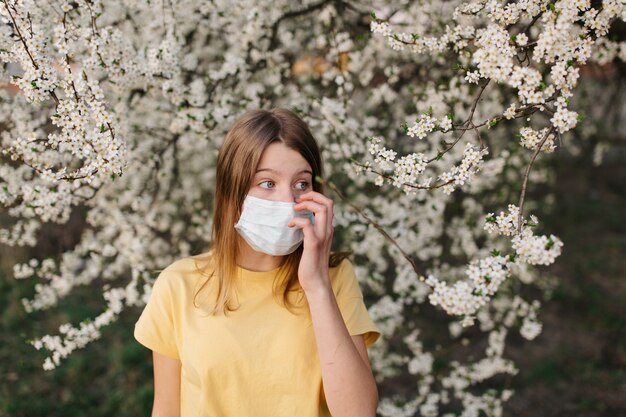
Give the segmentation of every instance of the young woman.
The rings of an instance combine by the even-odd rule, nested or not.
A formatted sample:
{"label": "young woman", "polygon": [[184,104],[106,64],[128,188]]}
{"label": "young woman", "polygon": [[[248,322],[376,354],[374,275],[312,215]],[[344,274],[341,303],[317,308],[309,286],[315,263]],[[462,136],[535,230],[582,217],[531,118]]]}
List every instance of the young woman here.
{"label": "young woman", "polygon": [[154,284],[149,300],[135,326],[134,337],[153,352],[155,394],[152,416],[213,417],[265,417],[374,416],[378,402],[378,394],[366,349],[378,339],[380,332],[369,316],[351,263],[344,253],[330,253],[333,231],[333,202],[323,194],[323,186],[314,179],[323,174],[321,156],[316,142],[306,124],[293,112],[281,108],[249,110],[237,120],[227,134],[218,155],[211,250],[204,253],[179,259],[161,271]]}

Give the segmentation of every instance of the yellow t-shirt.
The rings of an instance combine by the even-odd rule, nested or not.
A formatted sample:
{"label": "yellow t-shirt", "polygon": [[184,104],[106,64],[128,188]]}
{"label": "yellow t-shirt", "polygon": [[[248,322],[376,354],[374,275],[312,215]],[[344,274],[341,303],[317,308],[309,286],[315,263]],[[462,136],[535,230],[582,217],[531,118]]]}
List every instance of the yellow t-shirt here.
{"label": "yellow t-shirt", "polygon": [[[181,417],[240,417],[244,416],[267,417],[311,417],[330,416],[323,392],[321,370],[315,336],[307,306],[293,310],[299,314],[294,315],[276,301],[272,293],[272,280],[278,269],[265,272],[254,272],[238,267],[237,272],[241,278],[234,305],[240,308],[226,315],[210,316],[193,305],[194,290],[199,279],[206,279],[196,269],[193,257],[185,257],[174,262],[163,270],[154,283],[148,302],[135,325],[134,336],[139,342],[154,351],[181,361]],[[352,264],[345,258],[338,266],[329,269],[332,288],[350,336],[363,334],[366,346],[370,346],[380,337],[380,332],[368,314]]]}

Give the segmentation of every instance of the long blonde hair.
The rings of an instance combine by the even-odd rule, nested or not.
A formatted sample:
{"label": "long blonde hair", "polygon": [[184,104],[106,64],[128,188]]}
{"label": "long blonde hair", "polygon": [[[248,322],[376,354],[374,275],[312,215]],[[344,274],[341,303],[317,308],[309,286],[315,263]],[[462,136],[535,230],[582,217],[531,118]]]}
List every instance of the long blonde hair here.
{"label": "long blonde hair", "polygon": [[[238,310],[231,305],[235,291],[233,279],[237,267],[238,235],[234,227],[239,218],[245,197],[252,183],[256,168],[266,147],[272,143],[279,142],[296,151],[308,162],[312,169],[313,179],[313,190],[323,194],[323,184],[314,179],[318,176],[323,178],[323,169],[321,155],[317,143],[305,122],[292,111],[282,108],[266,109],[250,109],[237,119],[227,134],[219,151],[216,172],[215,196],[213,202],[212,244],[206,264],[200,267],[196,261],[196,267],[206,278],[194,294],[194,302],[204,286],[212,279],[217,279],[217,291],[214,305],[209,310],[212,315],[221,310],[226,315],[228,311]],[[298,280],[297,272],[303,249],[302,243],[293,253],[284,256],[278,273],[273,284],[273,295],[280,300],[282,295],[282,303],[290,311],[293,306],[288,297],[291,291],[297,292],[304,299],[304,294]],[[337,266],[349,252],[331,253],[329,267]]]}

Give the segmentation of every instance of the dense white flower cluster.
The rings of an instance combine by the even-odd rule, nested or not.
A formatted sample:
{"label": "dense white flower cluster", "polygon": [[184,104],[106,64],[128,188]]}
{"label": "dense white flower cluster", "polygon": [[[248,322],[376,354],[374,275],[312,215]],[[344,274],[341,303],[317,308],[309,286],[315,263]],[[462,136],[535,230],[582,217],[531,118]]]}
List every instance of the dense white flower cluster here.
{"label": "dense white flower cluster", "polygon": [[465,147],[461,162],[458,166],[454,166],[451,170],[442,173],[437,177],[444,183],[443,190],[443,194],[451,194],[456,187],[463,185],[481,170],[483,163],[483,156],[489,153],[487,148],[480,148],[468,142]]}
{"label": "dense white flower cluster", "polygon": [[[43,28],[32,24],[32,19],[26,8],[27,2],[19,7],[11,6],[6,1],[0,9],[0,16],[15,23],[23,31],[30,27],[29,37],[18,31],[17,36],[25,43],[15,42],[0,59],[17,63],[24,72],[21,76],[13,75],[13,82],[24,94],[26,101],[32,104],[42,104],[43,100],[52,99],[56,104],[54,113],[50,114],[51,123],[59,128],[57,132],[44,135],[44,131],[29,131],[15,138],[2,152],[13,160],[20,160],[37,170],[44,181],[55,184],[62,180],[71,179],[90,184],[97,178],[104,181],[112,175],[121,175],[125,162],[126,149],[124,140],[115,133],[117,123],[107,111],[103,92],[97,80],[87,78],[85,73],[74,73],[67,57],[62,65],[55,65],[54,58],[46,50],[50,40]],[[64,23],[53,27],[55,42],[59,54],[67,55],[69,51],[67,41],[77,41],[76,29]]]}
{"label": "dense white flower cluster", "polygon": [[481,77],[481,75],[479,71],[468,71],[464,79],[469,83],[477,84],[479,81]]}
{"label": "dense white flower cluster", "polygon": [[527,340],[532,340],[536,338],[540,334],[542,330],[542,324],[536,321],[530,319],[527,317],[525,317],[522,326],[520,330],[520,334]]}
{"label": "dense white flower cluster", "polygon": [[488,233],[495,233],[506,236],[512,236],[517,233],[519,221],[519,207],[509,203],[508,208],[508,212],[501,211],[497,216],[490,212],[486,217],[484,228]]}
{"label": "dense white flower cluster", "polygon": [[[523,147],[534,150],[538,147],[541,142],[545,139],[541,147],[541,151],[548,153],[552,152],[556,149],[556,145],[554,143],[554,134],[549,132],[549,128],[544,128],[540,131],[537,131],[529,127],[523,127],[520,131],[520,143]],[[544,137],[547,135],[547,138]]]}
{"label": "dense white flower cluster", "polygon": [[547,265],[552,264],[561,253],[563,245],[562,241],[557,237],[553,235],[547,236],[534,236],[531,227],[525,227],[519,235],[515,236],[512,240],[512,248],[515,250],[521,261],[525,262],[532,265]]}
{"label": "dense white flower cluster", "polygon": [[403,338],[406,345],[411,351],[413,355],[407,364],[408,372],[412,375],[420,374],[425,376],[430,374],[432,372],[432,368],[434,361],[434,357],[432,353],[428,352],[424,352],[422,343],[418,338],[419,332],[417,329],[412,332]]}
{"label": "dense white flower cluster", "polygon": [[[450,285],[430,274],[424,282],[434,289],[428,298],[432,305],[440,305],[448,314],[472,317],[483,306],[489,301],[509,274],[510,262],[507,257],[497,255],[472,261],[466,270],[467,280],[460,280]],[[472,325],[473,319],[464,320],[463,325]]]}
{"label": "dense white flower cluster", "polygon": [[[478,83],[482,77],[506,84],[518,90],[518,96],[522,104],[540,105],[561,96],[550,122],[562,134],[576,125],[577,113],[568,109],[563,99],[571,96],[579,78],[579,69],[573,63],[584,64],[592,55],[594,43],[607,45],[605,38],[611,21],[623,13],[624,6],[616,0],[604,0],[600,9],[594,9],[588,0],[575,1],[563,0],[554,2],[548,8],[538,0],[531,0],[503,5],[496,1],[482,1],[464,2],[454,9],[453,18],[460,22],[462,16],[477,18],[484,13],[490,22],[486,27],[475,30],[466,30],[473,27],[458,23],[452,28],[446,26],[446,33],[437,39],[430,38],[427,44],[439,46],[424,48],[426,37],[410,36],[406,33],[396,34],[387,22],[375,18],[371,24],[372,32],[386,36],[389,42],[413,45],[414,53],[440,52],[443,44],[453,43],[456,51],[475,45],[476,49],[471,55],[471,60],[478,70],[467,71],[464,80],[470,83]],[[526,59],[521,62],[526,65],[516,65],[514,58],[520,53],[527,53],[532,51],[532,60],[545,65],[551,77],[551,84],[546,84],[540,71]],[[518,32],[510,30],[518,22],[540,17],[541,30]],[[425,135],[424,128],[418,125],[413,126],[413,132]],[[536,37],[533,47],[529,49],[529,34]],[[450,35],[463,31],[463,37]],[[506,118],[512,118],[510,109]],[[544,106],[541,111],[549,111]],[[614,51],[610,56],[617,56]]]}
{"label": "dense white flower cluster", "polygon": [[[86,223],[75,247],[52,259],[44,254],[14,265],[14,278],[36,280],[33,297],[21,300],[26,312],[60,305],[76,286],[99,284],[107,306],[97,316],[33,341],[34,347],[49,352],[43,368],[54,369],[68,354],[99,338],[100,329],[147,302],[155,272],[177,258],[206,249],[209,242],[216,152],[233,120],[249,107],[289,106],[303,116],[322,145],[328,176],[342,185],[342,193],[397,243],[397,248],[335,194],[337,220],[344,248],[354,250],[359,277],[376,298],[370,312],[385,335],[369,352],[378,382],[401,375],[416,380],[414,396],[381,398],[379,413],[384,416],[443,415],[501,415],[502,404],[511,396],[511,390],[483,390],[476,384],[500,373],[515,374],[514,364],[503,357],[507,329],[515,327],[530,341],[542,331],[536,300],[522,301],[514,284],[534,285],[543,281],[533,266],[552,264],[563,246],[557,236],[533,236],[534,215],[526,222],[516,205],[496,216],[486,204],[485,194],[516,191],[533,153],[542,142],[539,158],[556,149],[556,138],[577,126],[581,118],[570,107],[581,79],[580,66],[592,59],[602,64],[626,57],[626,45],[606,38],[611,22],[626,14],[617,0],[605,0],[593,7],[588,0],[458,1],[373,1],[370,33],[362,31],[363,13],[346,13],[333,3],[180,0],[167,9],[154,2],[36,2],[32,0],[0,1],[0,79],[16,91],[0,89],[0,201],[9,218],[0,228],[0,244],[35,247],[44,222],[66,223],[79,206]],[[451,361],[424,330],[419,312],[428,301],[454,316],[448,326],[462,347],[488,341],[486,358]],[[531,184],[551,181],[544,168],[533,167]],[[480,332],[470,338],[464,328],[476,322]],[[377,193],[364,195],[373,175]],[[511,141],[510,131],[520,131],[520,142]],[[450,264],[450,259],[468,259],[465,265]],[[409,336],[395,341],[399,328]],[[500,129],[498,123],[510,124],[512,129]],[[462,185],[463,193],[450,194]]]}
{"label": "dense white flower cluster", "polygon": [[409,127],[407,131],[407,135],[411,137],[416,137],[419,139],[423,139],[430,132],[436,127],[437,119],[434,118],[427,114],[422,114],[416,121],[413,125]]}
{"label": "dense white flower cluster", "polygon": [[453,124],[452,123],[452,119],[447,115],[446,114],[439,122],[439,128],[444,132],[446,132],[452,129]]}
{"label": "dense white flower cluster", "polygon": [[377,163],[381,170],[386,171],[393,169],[394,164],[397,153],[395,151],[388,149],[381,145],[382,139],[378,137],[373,137],[369,139],[370,144],[369,147],[369,151],[374,157],[374,162]]}
{"label": "dense white flower cluster", "polygon": [[560,97],[556,103],[556,110],[553,116],[550,120],[553,125],[555,126],[559,133],[563,133],[575,127],[577,123],[577,113],[566,108],[566,103],[564,98]]}
{"label": "dense white flower cluster", "polygon": [[476,65],[482,77],[494,79],[499,82],[506,82],[512,71],[513,67],[513,61],[512,59],[515,54],[515,48],[509,43],[510,36],[507,30],[499,25],[492,24],[485,28],[478,30],[476,34],[476,45],[479,47],[473,56],[473,61]]}
{"label": "dense white flower cluster", "polygon": [[[369,152],[374,158],[374,162],[379,166],[382,171],[393,171],[390,176],[390,182],[395,186],[402,189],[408,193],[413,192],[415,187],[422,188],[428,187],[430,183],[430,177],[418,184],[418,178],[425,170],[427,165],[426,156],[422,153],[415,153],[403,156],[396,160],[397,153],[381,145],[382,141],[381,137],[371,137],[369,140]],[[383,185],[383,175],[376,178],[380,180],[377,185]]]}
{"label": "dense white flower cluster", "polygon": [[446,389],[450,389],[455,397],[459,399],[464,405],[463,416],[478,416],[482,414],[498,416],[502,416],[502,403],[510,398],[512,391],[505,389],[498,395],[493,392],[489,392],[482,396],[476,396],[468,392],[468,388],[492,377],[497,374],[505,374],[516,375],[518,371],[513,362],[502,357],[507,333],[507,329],[503,327],[490,332],[488,336],[488,344],[486,350],[486,356],[471,366],[464,366],[455,361],[451,363],[453,370],[449,375],[442,379],[442,384]]}
{"label": "dense white flower cluster", "polygon": [[532,229],[539,223],[535,216],[531,216],[531,222],[522,219],[522,227],[520,233],[518,233],[519,217],[519,207],[510,204],[507,213],[501,211],[496,217],[493,213],[489,213],[486,217],[484,228],[488,233],[493,233],[508,236],[513,236],[511,240],[512,247],[515,251],[519,261],[533,265],[547,265],[552,264],[561,253],[563,242],[557,237],[553,235],[547,236],[538,236],[534,235]]}

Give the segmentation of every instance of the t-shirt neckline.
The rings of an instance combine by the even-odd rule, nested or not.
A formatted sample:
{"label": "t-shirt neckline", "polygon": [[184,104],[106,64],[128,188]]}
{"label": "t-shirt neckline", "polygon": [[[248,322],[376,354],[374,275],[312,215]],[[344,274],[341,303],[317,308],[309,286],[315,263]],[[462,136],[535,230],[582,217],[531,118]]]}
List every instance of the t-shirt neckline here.
{"label": "t-shirt neckline", "polygon": [[271,270],[267,271],[252,271],[244,268],[236,264],[237,273],[243,280],[250,281],[265,281],[270,279],[274,277],[278,273],[280,266]]}

